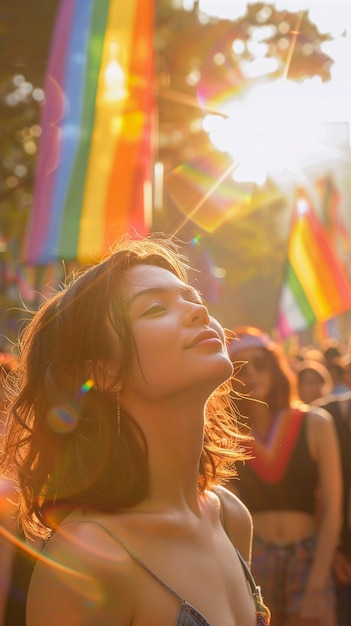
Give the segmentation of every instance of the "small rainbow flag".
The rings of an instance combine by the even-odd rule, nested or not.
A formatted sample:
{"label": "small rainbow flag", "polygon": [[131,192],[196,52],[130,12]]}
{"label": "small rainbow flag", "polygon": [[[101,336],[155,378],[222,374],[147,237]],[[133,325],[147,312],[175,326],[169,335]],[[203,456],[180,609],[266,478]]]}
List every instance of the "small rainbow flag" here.
{"label": "small rainbow flag", "polygon": [[42,133],[39,148],[34,189],[33,209],[29,221],[23,254],[25,263],[37,265],[44,265],[62,258],[84,263],[98,260],[115,239],[129,231],[144,234],[149,230],[151,163],[151,122],[153,78],[153,38],[154,0],[61,0],[54,28],[45,82],[45,102],[41,118]]}
{"label": "small rainbow flag", "polygon": [[325,231],[318,219],[309,200],[302,190],[298,190],[293,214],[288,251],[287,268],[279,302],[277,330],[281,338],[285,338],[294,332],[300,331],[312,325],[316,322],[324,322],[346,311],[351,309],[351,284],[346,275],[341,263],[332,248]]}

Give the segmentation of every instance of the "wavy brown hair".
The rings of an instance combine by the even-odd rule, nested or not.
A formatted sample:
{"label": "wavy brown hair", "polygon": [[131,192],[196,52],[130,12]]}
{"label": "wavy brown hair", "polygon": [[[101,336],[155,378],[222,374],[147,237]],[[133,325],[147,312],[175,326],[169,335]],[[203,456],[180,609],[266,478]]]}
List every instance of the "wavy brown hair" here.
{"label": "wavy brown hair", "polygon": [[[171,240],[158,237],[150,237],[140,240],[123,240],[99,263],[73,276],[33,314],[19,338],[17,370],[13,383],[5,447],[2,457],[2,468],[17,474],[20,494],[19,517],[27,535],[39,534],[43,536],[58,522],[52,511],[68,511],[75,507],[88,507],[101,512],[112,512],[135,505],[147,496],[149,488],[148,451],[143,433],[131,415],[122,410],[123,428],[118,438],[116,426],[116,395],[113,384],[128,372],[135,347],[121,290],[124,273],[137,264],[148,264],[163,267],[187,283],[189,266],[177,247]],[[230,381],[215,390],[207,402],[203,450],[199,470],[199,487],[201,491],[233,475],[235,461],[244,457],[236,424],[236,413],[229,396]],[[104,380],[110,364],[120,364],[114,380],[98,388],[90,380]],[[111,328],[116,335],[116,341],[111,340]]]}

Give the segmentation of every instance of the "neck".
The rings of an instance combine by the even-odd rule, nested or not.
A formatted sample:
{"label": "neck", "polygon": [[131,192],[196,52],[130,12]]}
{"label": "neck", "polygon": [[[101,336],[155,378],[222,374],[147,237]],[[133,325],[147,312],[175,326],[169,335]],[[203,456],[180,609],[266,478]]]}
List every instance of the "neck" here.
{"label": "neck", "polygon": [[134,406],[132,414],[142,430],[146,439],[148,450],[150,481],[150,506],[166,506],[174,508],[183,508],[187,506],[193,509],[198,506],[198,481],[199,465],[203,444],[204,414],[204,406],[195,406],[190,400],[186,403],[174,400],[172,402],[159,400],[155,402],[143,401],[140,406]]}

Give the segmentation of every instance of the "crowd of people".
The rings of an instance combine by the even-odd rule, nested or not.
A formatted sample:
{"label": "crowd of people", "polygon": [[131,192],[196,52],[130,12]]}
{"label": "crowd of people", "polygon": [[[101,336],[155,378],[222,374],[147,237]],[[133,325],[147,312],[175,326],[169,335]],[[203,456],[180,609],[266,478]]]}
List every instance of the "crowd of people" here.
{"label": "crowd of people", "polygon": [[248,326],[226,330],[212,317],[189,277],[187,263],[172,240],[151,236],[145,239],[121,241],[100,263],[78,273],[41,305],[20,334],[15,358],[4,355],[2,363],[2,437],[0,510],[1,540],[0,626],[156,625],[171,626],[351,626],[351,392],[348,351],[334,341],[327,346],[303,346],[298,354],[290,355],[264,330]]}
{"label": "crowd of people", "polygon": [[254,531],[252,557],[252,570],[272,613],[272,625],[281,626],[318,624],[318,626],[346,626],[351,624],[351,503],[350,498],[351,474],[351,390],[347,382],[347,371],[342,362],[346,357],[336,345],[320,348],[306,347],[291,357],[268,335],[258,328],[235,328],[229,346],[229,353],[237,371],[232,384],[237,394],[242,394],[238,403],[245,425],[249,425],[253,438],[249,448],[251,456],[245,463],[238,461],[238,479],[231,480],[230,485],[252,513]]}
{"label": "crowd of people", "polygon": [[[342,482],[342,519],[338,542],[332,565],[335,583],[338,626],[346,626],[351,624],[351,453],[351,354],[349,345],[340,343],[333,338],[319,348],[307,347],[297,356],[301,364],[297,366],[295,360],[295,365],[300,396],[303,401],[309,401],[312,406],[320,407],[331,415],[337,438],[340,457]],[[315,377],[306,382],[305,374],[309,367]],[[304,363],[309,363],[308,368],[303,367]],[[316,380],[320,374],[320,381]]]}

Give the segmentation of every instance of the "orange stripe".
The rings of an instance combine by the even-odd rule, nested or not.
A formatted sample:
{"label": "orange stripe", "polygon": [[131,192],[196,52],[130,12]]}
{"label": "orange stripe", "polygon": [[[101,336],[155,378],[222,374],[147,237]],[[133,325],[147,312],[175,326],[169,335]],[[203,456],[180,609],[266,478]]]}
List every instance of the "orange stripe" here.
{"label": "orange stripe", "polygon": [[341,266],[328,241],[325,231],[311,209],[306,214],[297,217],[295,222],[290,240],[289,257],[292,266],[319,321],[327,320],[350,307],[351,299],[351,291]]}
{"label": "orange stripe", "polygon": [[121,132],[116,146],[107,190],[105,208],[105,231],[110,243],[117,235],[127,231],[130,225],[130,218],[133,213],[137,216],[132,221],[140,224],[140,216],[144,209],[142,200],[143,196],[140,188],[151,165],[148,151],[146,156],[143,150],[146,133],[149,127],[151,111],[153,41],[152,43],[153,25],[153,0],[142,0],[138,3],[132,40],[133,48],[131,52],[129,72],[130,80],[130,110],[124,112]]}
{"label": "orange stripe", "polygon": [[330,307],[328,303],[330,284],[330,279],[328,275],[328,269],[320,250],[310,231],[309,226],[304,218],[298,220],[294,234],[290,244],[290,257],[293,261],[292,265],[318,319],[328,314]]}

